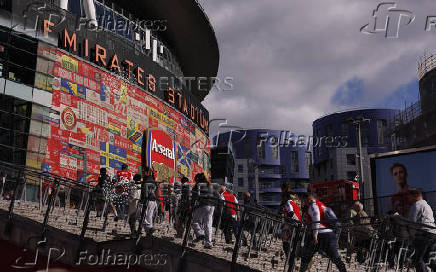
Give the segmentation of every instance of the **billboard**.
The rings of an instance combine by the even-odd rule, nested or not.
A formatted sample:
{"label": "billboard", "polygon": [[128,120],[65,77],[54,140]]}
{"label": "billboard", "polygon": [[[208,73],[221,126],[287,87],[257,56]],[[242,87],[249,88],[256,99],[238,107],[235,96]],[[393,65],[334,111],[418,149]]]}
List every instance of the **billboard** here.
{"label": "billboard", "polygon": [[[172,184],[174,181],[174,177],[172,177],[171,173],[175,173],[177,170],[176,164],[175,145],[175,141],[171,137],[171,136],[164,131],[160,129],[148,129],[146,132],[147,137],[145,150],[145,160],[148,167],[154,168],[154,170],[158,170],[155,168],[164,168],[162,171],[168,173],[166,177],[161,177]],[[185,172],[181,172],[181,174],[185,175]],[[158,180],[161,181],[159,177],[158,176]]]}
{"label": "billboard", "polygon": [[[107,167],[111,175],[123,165],[127,164],[132,173],[139,173],[141,169],[141,155],[145,146],[149,152],[148,165],[152,166],[153,161],[166,166],[180,174],[192,178],[198,172],[209,172],[210,167],[209,158],[210,149],[207,134],[202,130],[198,129],[196,124],[182,113],[155,96],[121,77],[104,70],[100,67],[78,58],[68,53],[41,42],[38,49],[37,61],[41,77],[47,78],[42,85],[40,81],[35,81],[35,88],[50,95],[44,103],[51,106],[51,113],[43,119],[48,123],[43,145],[31,140],[28,145],[44,147],[39,150],[41,159],[28,160],[32,167],[40,167],[51,173],[77,180],[85,180],[83,173],[87,173],[86,181],[96,177],[101,167]],[[147,140],[143,135],[147,130]]]}
{"label": "billboard", "polygon": [[410,188],[416,188],[424,192],[424,197],[436,212],[436,167],[433,166],[436,159],[436,147],[429,147],[431,148],[403,150],[398,152],[393,152],[382,154],[376,154],[372,156],[371,163],[371,168],[373,179],[373,188],[375,188],[375,195],[378,199],[379,212],[385,213],[393,209],[392,205],[393,201],[391,196],[397,194],[399,186],[391,173],[391,167],[395,164],[400,164],[405,167],[407,174],[406,180],[407,184]]}

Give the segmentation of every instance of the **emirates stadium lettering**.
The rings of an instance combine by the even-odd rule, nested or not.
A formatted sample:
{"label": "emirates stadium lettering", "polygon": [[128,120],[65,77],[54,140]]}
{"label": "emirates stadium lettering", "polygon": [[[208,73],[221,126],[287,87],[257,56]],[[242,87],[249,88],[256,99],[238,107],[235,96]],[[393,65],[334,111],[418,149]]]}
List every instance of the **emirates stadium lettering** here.
{"label": "emirates stadium lettering", "polygon": [[[50,33],[57,33],[60,47],[72,53],[90,61],[115,73],[129,81],[135,83],[144,90],[160,98],[180,111],[208,134],[209,124],[208,112],[194,96],[188,90],[176,89],[175,86],[169,86],[161,87],[158,81],[160,78],[171,77],[170,73],[162,70],[160,67],[156,69],[156,64],[144,57],[139,57],[134,53],[134,49],[126,50],[121,43],[115,43],[104,47],[103,43],[109,43],[103,39],[99,39],[94,35],[94,41],[87,37],[82,32],[68,31],[68,24],[62,30],[50,20],[43,20],[43,35],[47,38]],[[136,60],[137,64],[132,59]],[[148,71],[145,67],[149,68]]]}
{"label": "emirates stadium lettering", "polygon": [[152,142],[152,151],[157,152],[155,153],[161,154],[166,157],[172,160],[175,158],[173,150],[166,147],[157,143],[156,139],[153,139]]}

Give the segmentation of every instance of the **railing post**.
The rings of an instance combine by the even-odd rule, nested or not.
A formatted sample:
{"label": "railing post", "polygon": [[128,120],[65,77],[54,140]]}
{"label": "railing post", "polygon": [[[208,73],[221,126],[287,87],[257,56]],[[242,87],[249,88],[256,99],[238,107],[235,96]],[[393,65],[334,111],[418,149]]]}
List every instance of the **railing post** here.
{"label": "railing post", "polygon": [[80,241],[83,241],[85,236],[86,231],[89,223],[89,217],[91,209],[93,198],[94,200],[94,191],[91,191],[90,194],[89,200],[90,200],[85,207],[85,214],[84,219],[80,236]]}
{"label": "railing post", "polygon": [[[45,233],[46,233],[49,216],[52,205],[53,205],[55,196],[59,186],[59,181],[56,177],[53,182],[54,183],[54,187],[53,187],[49,197],[48,203],[44,218],[43,224],[43,228],[41,234],[42,238],[45,238]],[[50,185],[51,184],[48,184],[48,189]]]}
{"label": "railing post", "polygon": [[185,235],[184,236],[182,246],[182,252],[181,256],[183,257],[185,253],[186,248],[188,239],[190,234],[191,226],[193,217],[194,209],[194,208],[196,204],[196,200],[195,199],[192,203],[188,218],[186,225]]}
{"label": "railing post", "polygon": [[17,176],[15,185],[14,190],[13,196],[12,196],[9,208],[8,215],[8,222],[5,228],[5,232],[6,234],[10,234],[13,222],[13,212],[15,201],[19,186],[22,183],[24,183],[24,178],[22,172],[20,171]]}
{"label": "railing post", "polygon": [[[232,257],[231,272],[237,272],[237,261],[239,249],[243,231],[241,226],[238,230],[238,232]],[[241,217],[241,220],[240,225],[242,226],[244,225],[245,217],[247,211],[247,207],[244,207]]]}

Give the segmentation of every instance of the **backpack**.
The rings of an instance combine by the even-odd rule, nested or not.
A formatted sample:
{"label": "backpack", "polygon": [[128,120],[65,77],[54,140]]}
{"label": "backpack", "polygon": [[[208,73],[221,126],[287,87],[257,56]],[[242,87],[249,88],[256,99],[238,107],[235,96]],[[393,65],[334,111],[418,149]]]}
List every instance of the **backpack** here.
{"label": "backpack", "polygon": [[329,228],[333,230],[335,230],[339,229],[341,225],[336,215],[333,210],[329,207],[325,207],[324,212],[324,224]]}

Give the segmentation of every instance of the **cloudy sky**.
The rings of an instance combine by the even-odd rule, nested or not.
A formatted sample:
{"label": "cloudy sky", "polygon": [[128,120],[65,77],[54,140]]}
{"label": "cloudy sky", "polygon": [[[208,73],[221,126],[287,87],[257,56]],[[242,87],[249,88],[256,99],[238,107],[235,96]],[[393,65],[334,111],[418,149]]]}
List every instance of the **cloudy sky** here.
{"label": "cloudy sky", "polygon": [[[398,38],[386,38],[384,32],[373,34],[365,34],[360,32],[361,27],[371,22],[369,29],[374,25],[373,11],[383,1],[361,0],[210,0],[199,0],[208,15],[215,30],[220,49],[220,62],[219,77],[233,77],[234,91],[219,91],[215,88],[206,98],[204,105],[210,110],[210,119],[219,118],[227,119],[228,124],[246,128],[261,128],[283,129],[308,135],[312,134],[312,121],[323,115],[340,110],[362,107],[404,108],[405,102],[409,105],[419,99],[417,75],[417,64],[419,59],[426,52],[436,52],[436,26],[426,31],[427,16],[436,16],[436,6],[434,1],[426,0],[396,1],[396,10],[406,10],[411,13],[400,11],[379,11],[377,27],[382,29],[387,14],[391,14],[392,23],[402,13]],[[412,14],[416,18],[408,25],[409,18],[407,14]],[[395,22],[388,26],[395,28]],[[211,128],[212,136],[215,129]]]}

